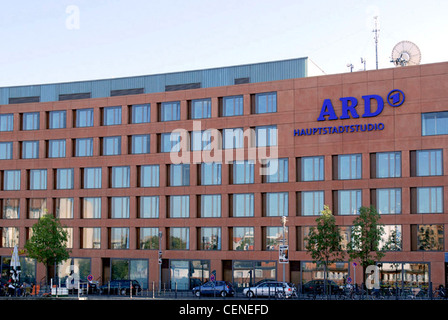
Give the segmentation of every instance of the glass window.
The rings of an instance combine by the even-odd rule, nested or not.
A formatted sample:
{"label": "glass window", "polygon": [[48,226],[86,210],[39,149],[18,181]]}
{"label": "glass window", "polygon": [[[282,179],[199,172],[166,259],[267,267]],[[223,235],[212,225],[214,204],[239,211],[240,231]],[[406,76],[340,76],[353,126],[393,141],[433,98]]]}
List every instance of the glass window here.
{"label": "glass window", "polygon": [[264,166],[266,171],[265,178],[266,176],[265,182],[270,183],[275,183],[288,182],[288,158],[283,158],[279,159],[269,159],[263,160]]}
{"label": "glass window", "polygon": [[383,225],[384,233],[381,238],[379,245],[379,250],[396,251],[402,251],[402,226],[400,225]]}
{"label": "glass window", "polygon": [[256,146],[259,147],[276,146],[277,144],[277,126],[275,125],[272,125],[268,126],[260,126],[255,128],[256,134]]}
{"label": "glass window", "polygon": [[233,199],[233,207],[232,216],[235,217],[253,217],[254,215],[254,194],[252,193],[248,193],[246,194],[233,194],[232,201]]}
{"label": "glass window", "polygon": [[49,129],[55,129],[66,128],[66,111],[64,110],[61,110],[57,111],[50,111],[49,114]]}
{"label": "glass window", "polygon": [[236,251],[245,251],[254,250],[254,228],[252,227],[233,227],[233,242],[232,249]]}
{"label": "glass window", "polygon": [[3,190],[8,191],[16,190],[20,190],[20,180],[21,174],[20,170],[5,170],[4,173],[4,179]]}
{"label": "glass window", "polygon": [[39,112],[33,112],[29,113],[23,113],[22,120],[23,120],[22,125],[22,130],[38,130],[40,126],[40,117]]}
{"label": "glass window", "polygon": [[200,246],[201,250],[221,250],[221,228],[217,227],[202,227],[201,229],[201,233]]}
{"label": "glass window", "polygon": [[73,217],[73,198],[57,198],[55,201],[56,213],[56,217],[60,219],[72,219]]}
{"label": "glass window", "polygon": [[229,96],[227,97],[223,97],[222,102],[222,115],[223,117],[232,116],[236,116],[243,115],[243,96]]}
{"label": "glass window", "polygon": [[401,188],[391,188],[389,189],[377,189],[376,192],[377,202],[376,206],[379,214],[401,214]]}
{"label": "glass window", "polygon": [[100,249],[101,247],[101,228],[97,227],[93,227],[85,228],[86,227],[82,228],[82,244],[81,248],[84,249]]}
{"label": "glass window", "polygon": [[417,176],[437,176],[443,174],[443,161],[442,152],[441,148],[436,150],[419,150],[416,152],[417,170]]}
{"label": "glass window", "polygon": [[120,155],[121,153],[121,137],[119,136],[115,136],[111,137],[104,137],[103,140],[103,155]]}
{"label": "glass window", "polygon": [[200,205],[200,217],[204,218],[207,217],[221,217],[221,195],[201,195],[200,198],[201,198]]}
{"label": "glass window", "polygon": [[145,154],[150,153],[150,137],[149,133],[144,135],[133,135],[132,138],[131,145],[132,143],[132,148],[131,150],[132,154]]}
{"label": "glass window", "polygon": [[100,219],[101,217],[101,198],[99,197],[87,197],[82,199],[82,218],[85,219]]}
{"label": "glass window", "polygon": [[31,219],[37,219],[41,218],[45,213],[46,215],[46,207],[47,209],[46,203],[46,199],[39,198],[34,198],[32,199],[28,199],[28,218]]}
{"label": "glass window", "polygon": [[439,135],[444,135],[448,134],[448,111],[441,111],[443,112],[422,113],[422,136]]}
{"label": "glass window", "polygon": [[385,152],[381,153],[376,153],[376,178],[388,178],[401,177],[401,152]]}
{"label": "glass window", "polygon": [[94,113],[93,109],[79,109],[77,110],[76,111],[76,127],[92,127],[94,124]]}
{"label": "glass window", "polygon": [[62,139],[58,140],[49,140],[48,143],[48,149],[49,147],[48,153],[48,157],[51,158],[64,158],[66,155],[66,143],[65,139]]}
{"label": "glass window", "polygon": [[143,196],[145,197],[140,197],[140,208],[139,217],[142,218],[159,218],[159,197],[157,196]]}
{"label": "glass window", "polygon": [[3,219],[19,219],[20,215],[20,199],[15,199],[7,198],[3,200]]}
{"label": "glass window", "polygon": [[2,227],[2,247],[9,248],[20,245],[19,244],[19,228],[17,227]]}
{"label": "glass window", "polygon": [[256,114],[267,113],[277,112],[277,94],[276,92],[272,92],[270,93],[260,93],[255,95],[255,112]]}
{"label": "glass window", "polygon": [[181,102],[178,101],[174,102],[165,102],[161,103],[161,121],[171,121],[180,120],[180,103]]}
{"label": "glass window", "polygon": [[279,250],[279,246],[283,244],[283,236],[288,244],[287,238],[288,240],[288,227],[286,227],[286,235],[284,235],[283,231],[283,227],[266,227],[265,230],[265,237],[264,241],[265,245],[265,250],[269,251],[274,250],[272,251]]}
{"label": "glass window", "polygon": [[93,156],[93,138],[78,138],[80,139],[76,139],[76,148],[75,155],[78,157]]}
{"label": "glass window", "polygon": [[192,100],[191,103],[191,119],[211,118],[211,99],[201,99],[197,100]]}
{"label": "glass window", "polygon": [[430,224],[425,224],[423,225],[417,225],[416,228],[412,228],[414,234],[411,236],[416,237],[416,247],[411,248],[414,250],[421,251],[443,251],[444,245],[443,246],[444,236],[444,225]]}
{"label": "glass window", "polygon": [[29,180],[30,178],[29,185],[29,189],[32,190],[43,190],[47,189],[47,170],[45,169],[33,169],[29,171]]}
{"label": "glass window", "polygon": [[159,187],[159,165],[145,165],[140,167],[140,187]]}
{"label": "glass window", "polygon": [[120,125],[122,121],[121,108],[120,106],[116,106],[112,107],[107,107],[103,108],[103,124],[104,126],[115,125]]}
{"label": "glass window", "polygon": [[83,185],[84,189],[97,189],[101,188],[102,170],[102,168],[85,168],[83,169],[84,173]]}
{"label": "glass window", "polygon": [[338,190],[338,215],[357,215],[358,211],[362,204],[361,199],[361,190]]}
{"label": "glass window", "polygon": [[212,136],[211,134],[211,130],[207,130],[203,131],[193,131],[191,135],[191,149],[192,151],[211,150],[211,145],[212,141],[211,140]]}
{"label": "glass window", "polygon": [[0,114],[0,132],[11,131],[13,131],[13,114]]}
{"label": "glass window", "polygon": [[221,167],[222,167],[221,163],[211,162],[213,163],[201,163],[201,185],[221,185]]}
{"label": "glass window", "polygon": [[338,176],[339,180],[352,179],[362,179],[362,159],[361,154],[353,154],[349,155],[338,155]]}
{"label": "glass window", "polygon": [[161,136],[161,152],[178,152],[180,151],[181,143],[181,137],[180,132],[173,132],[171,133],[162,133]]}
{"label": "glass window", "polygon": [[234,161],[233,164],[233,183],[236,184],[241,184],[254,183],[254,169],[255,165],[253,160],[245,160],[241,161]]}
{"label": "glass window", "polygon": [[417,189],[417,213],[443,213],[443,187],[422,187]]}
{"label": "glass window", "polygon": [[173,228],[169,228],[169,246],[168,250],[189,250],[189,228],[187,227],[175,227]]}
{"label": "glass window", "polygon": [[243,148],[244,146],[244,135],[243,128],[226,128],[228,129],[223,129],[223,149],[232,149]]}
{"label": "glass window", "polygon": [[190,185],[190,168],[189,164],[171,164],[170,166],[169,164],[170,170],[170,186],[186,186]]}
{"label": "glass window", "polygon": [[190,196],[186,195],[179,196],[181,195],[177,196],[169,196],[170,206],[169,218],[189,218],[189,197]]}
{"label": "glass window", "polygon": [[266,216],[288,216],[288,193],[286,192],[280,192],[276,193],[266,193]]}
{"label": "glass window", "polygon": [[115,228],[110,228],[110,249],[129,249],[129,228],[123,228],[113,227]]}
{"label": "glass window", "polygon": [[159,232],[158,228],[152,227],[146,227],[144,228],[140,228],[139,231],[140,238],[139,241],[139,249],[149,249],[158,250],[159,248]]}
{"label": "glass window", "polygon": [[39,158],[39,141],[23,141],[22,144],[22,159],[35,159]]}
{"label": "glass window", "polygon": [[311,157],[301,157],[301,181],[320,181],[324,180],[324,156],[315,156]]}
{"label": "glass window", "polygon": [[0,142],[0,160],[5,160],[12,159],[13,155],[13,142]]}
{"label": "glass window", "polygon": [[324,191],[303,191],[301,194],[301,202],[302,208],[301,214],[304,216],[313,216],[320,215],[322,210],[324,209]]}
{"label": "glass window", "polygon": [[149,123],[150,121],[150,104],[141,104],[139,105],[132,105],[132,116],[131,123],[135,124],[142,123]]}
{"label": "glass window", "polygon": [[57,169],[57,176],[56,189],[73,189],[74,185],[73,183],[73,179],[74,169],[72,168],[68,168],[64,169]]}
{"label": "glass window", "polygon": [[129,197],[111,197],[110,202],[111,207],[111,211],[110,214],[111,218],[115,218],[119,219],[124,218],[129,218]]}
{"label": "glass window", "polygon": [[122,166],[118,167],[112,167],[111,187],[114,188],[129,188],[130,186],[130,167],[126,166]]}

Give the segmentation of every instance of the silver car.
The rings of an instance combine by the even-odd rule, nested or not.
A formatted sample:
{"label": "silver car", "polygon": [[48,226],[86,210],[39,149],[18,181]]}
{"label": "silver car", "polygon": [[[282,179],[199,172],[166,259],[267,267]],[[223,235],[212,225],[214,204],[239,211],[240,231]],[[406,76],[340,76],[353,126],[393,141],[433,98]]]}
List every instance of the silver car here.
{"label": "silver car", "polygon": [[293,285],[286,282],[268,281],[270,282],[264,282],[257,285],[253,287],[245,288],[242,293],[249,298],[256,297],[267,297],[271,296],[279,298],[289,298],[295,296],[297,293],[295,288]]}

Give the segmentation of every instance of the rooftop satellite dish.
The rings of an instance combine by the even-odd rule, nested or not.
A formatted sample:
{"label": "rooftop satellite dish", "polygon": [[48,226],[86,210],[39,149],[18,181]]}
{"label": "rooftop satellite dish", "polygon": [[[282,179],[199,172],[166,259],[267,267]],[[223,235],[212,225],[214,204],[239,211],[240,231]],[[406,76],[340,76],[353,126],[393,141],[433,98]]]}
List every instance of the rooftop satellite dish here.
{"label": "rooftop satellite dish", "polygon": [[421,58],[421,54],[420,50],[417,45],[412,42],[408,41],[401,41],[394,46],[392,53],[391,62],[396,66],[401,66],[401,67],[405,66],[416,65],[420,64]]}

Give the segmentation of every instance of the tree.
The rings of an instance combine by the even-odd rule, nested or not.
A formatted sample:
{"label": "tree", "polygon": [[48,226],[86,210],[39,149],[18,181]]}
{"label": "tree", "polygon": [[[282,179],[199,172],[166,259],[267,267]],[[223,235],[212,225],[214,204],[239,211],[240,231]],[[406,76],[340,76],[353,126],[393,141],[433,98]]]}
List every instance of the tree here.
{"label": "tree", "polygon": [[316,220],[317,226],[315,227],[311,227],[308,236],[305,237],[306,245],[306,250],[310,253],[311,257],[315,260],[318,266],[323,264],[324,268],[324,289],[326,294],[327,270],[328,265],[334,262],[342,260],[343,254],[341,243],[342,237],[335,223],[335,218],[328,206],[324,205],[324,209]]}
{"label": "tree", "polygon": [[25,245],[29,257],[35,259],[39,262],[44,264],[46,268],[47,281],[49,277],[49,266],[57,264],[68,259],[69,257],[70,250],[65,247],[68,239],[68,234],[61,225],[58,219],[51,214],[44,214],[32,228],[32,235]]}
{"label": "tree", "polygon": [[380,216],[375,207],[372,206],[368,207],[361,207],[359,210],[359,214],[354,221],[351,234],[351,239],[347,246],[347,251],[351,259],[354,260],[359,259],[362,265],[364,277],[367,266],[375,264],[375,262],[379,262],[385,255],[384,250],[380,250],[379,246],[382,236],[384,233],[384,226],[379,223]]}

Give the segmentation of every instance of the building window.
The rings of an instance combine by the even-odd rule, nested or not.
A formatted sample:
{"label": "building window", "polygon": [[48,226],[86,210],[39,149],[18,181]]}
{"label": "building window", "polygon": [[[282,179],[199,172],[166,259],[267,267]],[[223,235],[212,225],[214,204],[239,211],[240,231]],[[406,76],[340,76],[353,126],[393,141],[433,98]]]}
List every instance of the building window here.
{"label": "building window", "polygon": [[210,130],[206,130],[204,131],[193,131],[191,134],[191,149],[192,151],[211,150],[212,146],[211,144],[212,142],[212,131]]}
{"label": "building window", "polygon": [[376,189],[376,206],[379,214],[401,214],[401,188],[389,188],[387,189]]}
{"label": "building window", "polygon": [[390,178],[401,177],[401,152],[384,152],[382,153],[377,153],[375,158],[376,162],[376,168],[375,172],[376,174],[375,178]]}
{"label": "building window", "polygon": [[11,248],[19,245],[19,228],[17,227],[2,227],[2,241],[1,246],[5,248]]}
{"label": "building window", "polygon": [[[420,187],[416,188],[417,198],[417,213],[421,214],[430,213],[443,213],[443,187]],[[413,190],[415,190],[413,187],[411,190],[411,202],[414,194]]]}
{"label": "building window", "polygon": [[81,248],[84,249],[100,249],[101,247],[101,228],[97,227],[91,227],[85,228],[86,227],[82,228],[82,243]]}
{"label": "building window", "polygon": [[3,176],[4,181],[3,182],[3,190],[8,191],[13,191],[20,190],[20,180],[21,174],[20,170],[5,170]]}
{"label": "building window", "polygon": [[7,199],[3,199],[3,208],[2,213],[3,219],[19,219],[20,215],[20,199],[16,199],[6,198]]}
{"label": "building window", "polygon": [[444,111],[440,112],[422,113],[422,136],[439,135],[444,135],[448,134],[448,111]]}
{"label": "building window", "polygon": [[120,155],[121,153],[121,137],[119,136],[115,136],[111,137],[104,137],[103,140],[103,155]]}
{"label": "building window", "polygon": [[169,167],[169,185],[172,186],[189,186],[190,184],[190,165],[188,164],[170,164]]}
{"label": "building window", "polygon": [[57,177],[56,184],[56,189],[73,189],[74,185],[73,179],[74,173],[74,169],[72,168],[68,168],[66,169],[57,169],[56,172],[56,179]]}
{"label": "building window", "polygon": [[441,148],[436,150],[420,150],[416,151],[416,176],[439,176],[443,174],[443,158]]}
{"label": "building window", "polygon": [[112,107],[104,107],[103,110],[103,125],[105,126],[116,125],[120,125],[122,122],[121,107],[119,106],[116,106]]}
{"label": "building window", "polygon": [[13,155],[13,142],[0,142],[0,160],[5,160],[12,159]]}
{"label": "building window", "polygon": [[384,225],[384,233],[381,238],[379,245],[379,250],[394,251],[402,251],[402,241],[403,243],[402,236],[402,226],[400,225]]}
{"label": "building window", "polygon": [[29,113],[23,113],[22,118],[22,130],[39,130],[40,126],[40,116],[39,112],[33,112]]}
{"label": "building window", "polygon": [[201,181],[201,185],[221,185],[221,175],[222,169],[221,171],[222,164],[220,163],[213,162],[209,163],[201,163],[201,174],[200,179]]}
{"label": "building window", "polygon": [[189,228],[187,227],[171,227],[173,228],[169,228],[169,245],[168,250],[189,250]]}
{"label": "building window", "polygon": [[33,169],[29,171],[29,189],[32,190],[46,190],[47,188],[47,170],[45,169]]}
{"label": "building window", "polygon": [[269,113],[277,112],[277,94],[276,92],[272,92],[270,93],[263,93],[255,94],[255,112],[256,114]]}
{"label": "building window", "polygon": [[222,100],[222,107],[221,114],[223,117],[236,116],[243,115],[243,96],[229,96],[227,97],[223,97]]}
{"label": "building window", "polygon": [[98,167],[99,168],[85,168],[83,169],[84,173],[83,178],[83,185],[84,189],[100,189],[102,184],[101,182],[102,176],[102,168]]}
{"label": "building window", "polygon": [[73,217],[73,198],[57,198],[55,201],[55,205],[56,217],[60,219],[72,219]]}
{"label": "building window", "polygon": [[65,139],[60,139],[62,140],[49,140],[48,143],[48,157],[51,158],[64,158],[66,155],[66,143]]}
{"label": "building window", "polygon": [[129,188],[130,186],[130,167],[128,166],[121,166],[119,167],[112,167],[111,170],[111,187],[114,188]]}
{"label": "building window", "polygon": [[311,157],[306,157],[298,158],[298,168],[300,165],[300,169],[296,172],[301,175],[298,177],[298,181],[320,181],[324,180],[324,156],[313,156]]}
{"label": "building window", "polygon": [[76,111],[76,127],[92,127],[94,124],[94,113],[93,109],[79,109],[77,110]]}
{"label": "building window", "polygon": [[139,228],[139,249],[146,250],[155,250],[159,249],[159,232],[158,228],[152,227],[147,227],[143,228]]}
{"label": "building window", "polygon": [[338,161],[338,180],[355,179],[362,179],[362,158],[361,154],[352,154],[350,155],[338,155],[337,159]]}
{"label": "building window", "polygon": [[280,192],[276,193],[268,193],[264,194],[265,198],[265,216],[269,217],[276,216],[288,216],[288,193],[286,192]]}
{"label": "building window", "polygon": [[13,125],[14,123],[13,118],[13,114],[0,114],[0,132],[11,131],[13,131]]}
{"label": "building window", "polygon": [[110,200],[110,218],[115,219],[128,219],[129,217],[129,197],[111,197]]}
{"label": "building window", "polygon": [[255,127],[256,137],[256,146],[259,147],[263,147],[276,146],[277,144],[277,126],[275,125],[271,125],[269,126],[263,126]]}
{"label": "building window", "polygon": [[231,201],[233,202],[231,215],[233,217],[253,217],[254,215],[254,194],[252,193],[248,193],[244,194],[233,194],[233,196],[231,196]]}
{"label": "building window", "polygon": [[31,198],[33,199],[28,199],[28,218],[31,219],[38,219],[42,217],[46,212],[47,205],[46,204],[46,199],[42,198]]}
{"label": "building window", "polygon": [[221,195],[201,195],[200,198],[200,217],[203,218],[212,217],[216,218],[217,217],[221,217]]}
{"label": "building window", "polygon": [[159,218],[159,197],[157,196],[144,196],[139,198],[139,217],[142,218]]}
{"label": "building window", "polygon": [[190,118],[193,119],[211,118],[211,99],[200,99],[196,100],[192,100],[191,102],[190,113],[191,111]]}
{"label": "building window", "polygon": [[233,184],[243,184],[254,183],[254,167],[255,165],[253,160],[244,160],[242,161],[234,161],[233,164]]}
{"label": "building window", "polygon": [[254,228],[252,227],[233,227],[232,234],[233,234],[232,243],[232,250],[239,251],[249,251],[254,250]]}
{"label": "building window", "polygon": [[176,196],[169,196],[169,218],[189,218],[190,214],[189,213],[189,204],[190,204],[188,195],[178,195]]}
{"label": "building window", "polygon": [[23,141],[22,144],[22,159],[35,159],[39,158],[39,141]]}
{"label": "building window", "polygon": [[173,121],[180,120],[180,103],[181,102],[177,101],[175,102],[163,102],[160,107],[161,111],[160,116],[161,114],[160,119],[162,122],[167,121]]}
{"label": "building window", "polygon": [[82,199],[82,218],[85,219],[100,219],[101,217],[101,198],[99,197],[87,197]]}
{"label": "building window", "polygon": [[93,156],[93,138],[80,138],[75,140],[76,147],[75,154],[78,157],[82,157]]}
{"label": "building window", "polygon": [[432,224],[424,224],[420,225],[411,225],[411,247],[412,251],[443,251],[444,245],[444,225]]}
{"label": "building window", "polygon": [[159,165],[145,165],[140,167],[140,187],[159,187]]}
{"label": "building window", "polygon": [[287,244],[288,242],[288,227],[286,227],[286,232],[285,236],[283,231],[284,231],[283,227],[265,227],[264,230],[264,240],[263,238],[264,244],[264,250],[268,251],[272,251],[279,250],[279,246],[283,244],[283,236],[285,239]]}
{"label": "building window", "polygon": [[243,128],[226,128],[228,129],[223,129],[223,149],[234,149],[243,148],[244,146],[244,135]]}
{"label": "building window", "polygon": [[221,228],[219,227],[203,227],[201,228],[200,229],[200,246],[201,250],[221,250]]}
{"label": "building window", "polygon": [[362,194],[361,190],[339,190],[338,193],[338,207],[337,205],[338,211],[338,215],[357,215],[358,211],[362,204],[361,198],[361,194]]}
{"label": "building window", "polygon": [[181,143],[181,136],[180,132],[173,132],[171,133],[162,133],[161,136],[161,152],[178,152],[180,151]]}
{"label": "building window", "polygon": [[289,181],[288,176],[288,158],[282,158],[278,159],[266,159],[261,162],[264,164],[264,170],[267,172],[263,176],[264,182],[269,183],[276,183],[287,182]]}
{"label": "building window", "polygon": [[133,135],[131,138],[131,153],[134,154],[145,154],[150,153],[150,137],[149,133],[144,135]]}
{"label": "building window", "polygon": [[321,214],[321,212],[324,208],[324,191],[304,191],[299,194],[301,198],[301,210],[300,215],[305,216],[316,216]]}
{"label": "building window", "polygon": [[66,128],[66,111],[64,110],[61,110],[57,111],[50,111],[49,114],[49,129],[59,129]]}
{"label": "building window", "polygon": [[150,104],[143,104],[139,105],[132,105],[132,114],[131,123],[135,124],[142,123],[150,123]]}
{"label": "building window", "polygon": [[129,249],[129,228],[125,228],[113,227],[114,228],[110,228],[110,249]]}

